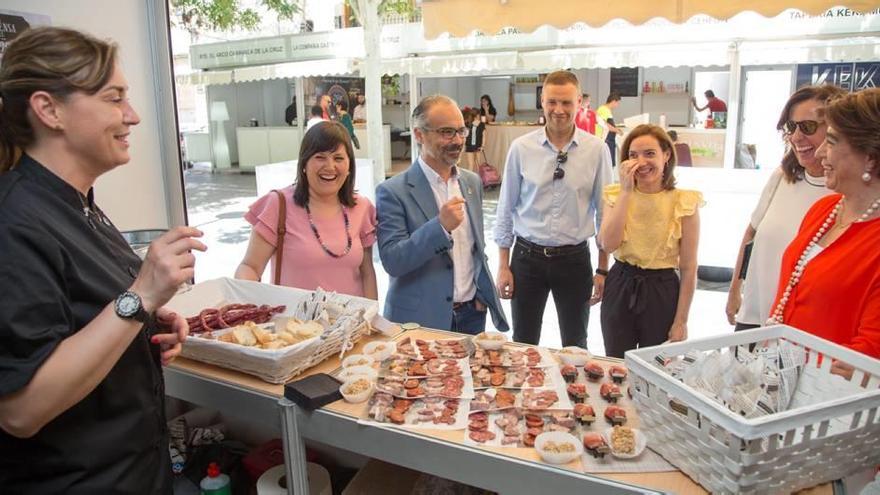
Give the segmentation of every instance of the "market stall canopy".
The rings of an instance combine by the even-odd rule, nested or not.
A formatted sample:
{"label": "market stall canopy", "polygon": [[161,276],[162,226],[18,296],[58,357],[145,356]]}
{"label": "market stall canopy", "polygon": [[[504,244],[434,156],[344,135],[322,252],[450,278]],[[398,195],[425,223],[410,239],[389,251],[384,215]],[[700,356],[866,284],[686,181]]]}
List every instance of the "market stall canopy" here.
{"label": "market stall canopy", "polygon": [[666,45],[597,47],[579,49],[534,51],[521,54],[523,71],[552,71],[560,67],[577,68],[647,67],[680,66],[723,66],[729,64],[731,47],[729,43],[714,43]]}
{"label": "market stall canopy", "polygon": [[355,61],[349,58],[326,59],[275,64],[240,68],[232,70],[235,82],[283,78],[341,75],[351,74],[357,71]]}
{"label": "market stall canopy", "polygon": [[479,53],[476,54],[414,57],[389,60],[383,60],[382,65],[383,74],[415,74],[421,76],[434,76],[454,74],[483,74],[491,72],[519,70],[519,54],[513,50],[505,52]]}
{"label": "market stall canopy", "polygon": [[578,0],[557,0],[550,2],[535,0],[422,0],[422,14],[425,36],[431,40],[446,32],[455,37],[466,37],[476,30],[491,34],[510,27],[530,32],[545,24],[563,29],[581,21],[592,26],[602,26],[614,19],[623,19],[633,24],[640,24],[658,16],[676,23],[683,23],[695,15],[703,14],[719,19],[726,19],[745,11],[753,11],[766,16],[775,16],[787,9],[795,8],[809,14],[818,15],[833,7],[845,6],[858,12],[867,12],[877,8],[877,0],[654,0],[650,2],[643,0],[590,1]]}

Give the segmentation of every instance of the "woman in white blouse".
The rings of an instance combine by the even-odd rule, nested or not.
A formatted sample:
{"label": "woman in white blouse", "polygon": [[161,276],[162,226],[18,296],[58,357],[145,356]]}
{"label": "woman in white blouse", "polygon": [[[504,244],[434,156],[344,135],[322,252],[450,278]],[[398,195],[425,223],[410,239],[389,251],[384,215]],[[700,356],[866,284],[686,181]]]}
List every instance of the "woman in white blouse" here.
{"label": "woman in white blouse", "polygon": [[[736,326],[735,331],[761,326],[767,319],[777,289],[782,253],[794,237],[806,211],[815,201],[832,192],[825,188],[825,179],[822,166],[815,153],[825,137],[827,125],[819,116],[819,110],[829,98],[845,93],[841,88],[830,85],[802,87],[791,96],[782,110],[776,129],[782,131],[787,147],[781,166],[775,170],[765,186],[742,240],[728,297],[726,312],[729,323]],[[752,243],[745,278],[741,277],[744,253],[748,244]]]}

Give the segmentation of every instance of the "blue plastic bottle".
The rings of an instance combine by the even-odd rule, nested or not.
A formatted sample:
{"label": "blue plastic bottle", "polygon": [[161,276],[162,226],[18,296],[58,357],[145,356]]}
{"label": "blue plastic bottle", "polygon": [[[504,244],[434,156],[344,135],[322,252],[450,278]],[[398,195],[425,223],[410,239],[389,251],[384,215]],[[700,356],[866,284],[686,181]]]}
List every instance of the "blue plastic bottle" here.
{"label": "blue plastic bottle", "polygon": [[211,462],[207,469],[207,476],[200,481],[200,491],[201,495],[231,495],[230,479],[228,475],[221,473],[217,463]]}

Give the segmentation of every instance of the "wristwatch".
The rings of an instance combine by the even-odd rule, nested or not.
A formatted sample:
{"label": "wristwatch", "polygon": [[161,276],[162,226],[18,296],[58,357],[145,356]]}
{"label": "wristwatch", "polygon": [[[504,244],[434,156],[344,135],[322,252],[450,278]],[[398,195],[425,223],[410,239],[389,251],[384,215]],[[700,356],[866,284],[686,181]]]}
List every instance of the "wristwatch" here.
{"label": "wristwatch", "polygon": [[125,319],[131,319],[143,323],[147,322],[150,314],[144,309],[141,298],[137,293],[127,290],[121,294],[116,298],[114,308],[118,317]]}
{"label": "wristwatch", "polygon": [[596,275],[608,276],[608,271],[604,269],[598,268],[595,271]]}

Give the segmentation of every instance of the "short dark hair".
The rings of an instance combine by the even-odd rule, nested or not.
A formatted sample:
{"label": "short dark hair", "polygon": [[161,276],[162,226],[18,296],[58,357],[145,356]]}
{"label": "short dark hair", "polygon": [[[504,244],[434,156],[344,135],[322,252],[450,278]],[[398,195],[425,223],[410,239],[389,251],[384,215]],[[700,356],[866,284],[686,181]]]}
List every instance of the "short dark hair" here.
{"label": "short dark hair", "polygon": [[583,93],[582,95],[582,99],[585,99],[583,100],[590,98],[590,94],[588,93]]}
{"label": "short dark hair", "polygon": [[662,184],[664,190],[670,190],[675,189],[676,180],[673,174],[676,162],[676,156],[674,144],[667,133],[662,127],[652,124],[643,124],[634,128],[626,137],[621,147],[621,152],[620,156],[621,160],[627,160],[630,147],[634,139],[644,136],[651,136],[655,138],[661,147],[661,150],[670,154],[669,160],[666,162],[663,173]]}
{"label": "short dark hair", "polygon": [[340,99],[336,104],[338,106],[344,111],[348,111],[348,104],[344,99]]}
{"label": "short dark hair", "polygon": [[321,117],[323,116],[323,110],[321,106],[317,105],[313,105],[310,110],[310,113],[312,116]]}
{"label": "short dark hair", "polygon": [[704,93],[705,97],[710,98],[715,97],[715,95],[713,91],[711,90],[706,90]]}
{"label": "short dark hair", "polygon": [[[779,119],[776,126],[777,130],[782,131],[786,123],[790,118],[794,107],[803,102],[813,100],[824,103],[831,98],[844,95],[846,91],[839,87],[829,84],[818,86],[805,86],[800,88],[791,95],[781,111]],[[786,143],[786,151],[783,157],[781,166],[784,175],[787,182],[794,183],[804,178],[805,171],[798,161],[794,150],[790,143]]]}
{"label": "short dark hair", "polygon": [[621,99],[621,95],[617,92],[611,92],[606,99],[606,104],[610,103],[614,101],[620,101]]}
{"label": "short dark hair", "polygon": [[453,105],[458,109],[458,104],[451,98],[445,95],[439,94],[434,94],[422,98],[414,109],[411,116],[411,126],[414,128],[425,128],[428,111],[434,106],[441,103]]}
{"label": "short dark hair", "polygon": [[338,193],[339,200],[344,206],[354,207],[356,203],[354,196],[354,191],[356,164],[350,136],[346,128],[340,123],[333,121],[324,121],[316,124],[306,132],[302,141],[297,166],[297,179],[294,187],[293,200],[296,205],[303,207],[309,202],[309,186],[306,171],[307,163],[315,154],[334,151],[342,144],[349,159],[349,174]]}

